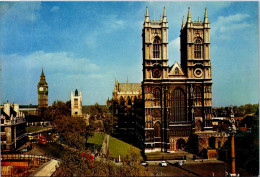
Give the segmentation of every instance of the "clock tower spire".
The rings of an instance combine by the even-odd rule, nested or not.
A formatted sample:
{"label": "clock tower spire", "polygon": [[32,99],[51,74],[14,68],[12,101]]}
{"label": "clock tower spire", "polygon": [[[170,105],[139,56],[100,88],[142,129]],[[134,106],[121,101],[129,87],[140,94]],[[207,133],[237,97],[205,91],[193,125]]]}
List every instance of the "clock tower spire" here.
{"label": "clock tower spire", "polygon": [[43,69],[42,67],[42,72],[40,76],[40,82],[39,80],[37,88],[38,92],[38,108],[44,108],[48,107],[48,85],[46,81]]}

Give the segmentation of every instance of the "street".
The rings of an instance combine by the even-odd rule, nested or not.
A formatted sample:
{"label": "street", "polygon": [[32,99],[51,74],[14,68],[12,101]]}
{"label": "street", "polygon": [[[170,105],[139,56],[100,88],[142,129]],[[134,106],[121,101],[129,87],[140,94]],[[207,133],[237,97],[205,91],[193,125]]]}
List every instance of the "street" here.
{"label": "street", "polygon": [[[167,164],[169,165],[167,167],[163,167],[159,166],[159,162],[157,163],[153,162],[149,162],[150,165],[147,167],[145,167],[151,176],[225,176],[225,171],[229,170],[228,169],[228,164],[221,161],[215,160],[217,161],[201,161],[199,162],[191,160],[187,160],[182,166],[171,165]],[[239,169],[240,176],[253,176],[247,172],[243,169]]]}

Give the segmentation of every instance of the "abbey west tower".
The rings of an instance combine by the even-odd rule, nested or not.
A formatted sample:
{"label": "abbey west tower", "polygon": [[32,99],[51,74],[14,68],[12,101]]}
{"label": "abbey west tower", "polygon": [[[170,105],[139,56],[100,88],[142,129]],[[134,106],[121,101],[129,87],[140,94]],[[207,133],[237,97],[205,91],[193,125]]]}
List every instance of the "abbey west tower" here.
{"label": "abbey west tower", "polygon": [[185,147],[189,137],[193,132],[207,130],[210,126],[208,119],[211,119],[212,105],[212,94],[211,89],[212,85],[211,66],[209,53],[210,43],[209,35],[210,30],[210,26],[207,14],[207,10],[205,10],[204,20],[192,21],[191,17],[190,8],[188,11],[187,21],[185,22],[183,18],[180,34],[181,48],[181,66],[176,62],[171,66],[168,65],[168,22],[165,7],[162,16],[159,20],[150,21],[149,13],[147,7],[144,21],[142,34],[143,42],[143,78],[142,87],[143,91],[145,124],[144,133],[145,152],[158,151],[174,151]]}

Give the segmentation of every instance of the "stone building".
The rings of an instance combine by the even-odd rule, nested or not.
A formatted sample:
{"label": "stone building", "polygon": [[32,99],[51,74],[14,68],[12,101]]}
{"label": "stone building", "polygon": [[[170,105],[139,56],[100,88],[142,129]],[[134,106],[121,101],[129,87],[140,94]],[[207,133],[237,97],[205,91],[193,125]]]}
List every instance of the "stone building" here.
{"label": "stone building", "polygon": [[18,148],[26,142],[26,131],[25,133],[26,122],[24,114],[19,110],[19,106],[20,105],[16,104],[5,103],[1,109],[1,151],[3,152],[8,151],[12,151]]}
{"label": "stone building", "polygon": [[211,69],[210,46],[210,25],[206,8],[205,11],[204,20],[192,21],[191,14],[189,7],[186,23],[183,17],[180,33],[180,59],[181,63],[176,62],[171,66],[168,65],[168,22],[164,6],[163,15],[159,20],[150,20],[149,13],[147,7],[143,27],[142,33],[143,45],[143,75],[142,90],[144,105],[144,129],[140,134],[145,146],[145,152],[162,151],[166,152],[181,149],[185,147],[191,134],[197,132],[211,130],[212,128],[209,120],[212,118],[212,78]]}
{"label": "stone building", "polygon": [[75,94],[74,96],[72,91],[71,94],[71,116],[73,117],[77,117],[82,116],[82,95],[81,91],[78,95],[78,91],[76,88],[75,93]]}
{"label": "stone building", "polygon": [[40,82],[39,80],[37,88],[38,92],[38,107],[39,109],[43,108],[47,108],[48,106],[48,84],[47,84],[43,70],[42,68],[42,72],[40,78]]}
{"label": "stone building", "polygon": [[115,81],[115,85],[114,87],[112,99],[108,102],[113,107],[111,108],[114,115],[118,117],[118,125],[120,129],[128,130],[130,129],[134,130],[135,124],[135,107],[135,103],[141,100],[142,98],[142,92],[141,83],[129,83],[127,78],[127,83],[119,83],[116,78]]}

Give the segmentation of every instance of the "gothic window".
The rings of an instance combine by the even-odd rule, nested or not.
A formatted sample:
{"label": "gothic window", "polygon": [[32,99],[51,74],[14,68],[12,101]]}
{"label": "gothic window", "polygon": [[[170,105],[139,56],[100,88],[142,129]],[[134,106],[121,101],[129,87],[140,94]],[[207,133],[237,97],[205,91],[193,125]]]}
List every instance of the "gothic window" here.
{"label": "gothic window", "polygon": [[201,105],[201,89],[198,85],[196,88],[195,86],[195,91],[194,95],[195,99],[195,105]]}
{"label": "gothic window", "polygon": [[77,109],[78,109],[78,99],[76,97],[74,100],[74,108]]}
{"label": "gothic window", "polygon": [[176,66],[175,71],[175,75],[179,75],[179,70]]}
{"label": "gothic window", "polygon": [[170,120],[173,121],[185,121],[186,119],[186,104],[184,92],[179,88],[178,88],[173,91],[173,92],[171,100],[171,115]]}
{"label": "gothic window", "polygon": [[120,105],[123,106],[125,105],[125,101],[123,97],[121,95],[120,101]]}
{"label": "gothic window", "polygon": [[154,126],[154,136],[157,137],[161,137],[161,124],[158,122],[156,122]]}
{"label": "gothic window", "polygon": [[197,38],[195,41],[194,48],[194,58],[198,58],[198,59],[202,58],[202,43],[201,39]]}
{"label": "gothic window", "polygon": [[160,43],[161,45],[160,38],[157,36],[156,36],[153,42],[153,58],[160,58],[160,52],[161,48]]}
{"label": "gothic window", "polygon": [[161,113],[159,109],[155,109],[154,108],[153,113],[154,118],[160,118],[161,117]]}
{"label": "gothic window", "polygon": [[155,88],[154,93],[154,105],[156,106],[160,106],[161,94],[161,93],[159,88]]}
{"label": "gothic window", "polygon": [[132,105],[132,102],[129,96],[128,97],[128,105]]}

